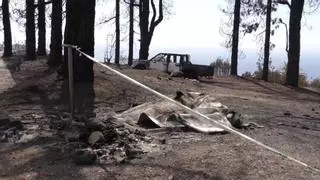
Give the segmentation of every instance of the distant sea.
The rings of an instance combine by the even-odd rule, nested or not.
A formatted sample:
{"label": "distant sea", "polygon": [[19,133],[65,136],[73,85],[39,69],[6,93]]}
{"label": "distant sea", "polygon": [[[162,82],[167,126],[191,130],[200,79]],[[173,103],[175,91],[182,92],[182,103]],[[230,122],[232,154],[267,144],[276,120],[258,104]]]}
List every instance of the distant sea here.
{"label": "distant sea", "polygon": [[[170,48],[153,47],[150,51],[150,58],[155,55],[162,52],[173,53],[182,53],[191,55],[191,62],[195,64],[201,64],[208,65],[212,62],[218,57],[221,57],[226,59],[230,59],[230,56],[228,52],[222,48],[211,49],[209,48]],[[300,72],[306,74],[308,77],[308,79],[312,79],[320,77],[320,52],[301,52]],[[248,51],[244,51],[244,55],[241,55],[238,64],[238,74],[240,75],[246,71],[253,72],[257,69],[258,52]],[[284,64],[287,60],[286,52],[282,51],[275,51],[271,53],[271,58],[272,64],[276,69],[280,69]],[[96,45],[95,50],[95,57],[99,60],[103,61],[105,52],[105,46],[100,45]],[[135,49],[134,54],[136,59],[138,56],[138,49]],[[127,52],[122,50],[122,54],[127,58]]]}

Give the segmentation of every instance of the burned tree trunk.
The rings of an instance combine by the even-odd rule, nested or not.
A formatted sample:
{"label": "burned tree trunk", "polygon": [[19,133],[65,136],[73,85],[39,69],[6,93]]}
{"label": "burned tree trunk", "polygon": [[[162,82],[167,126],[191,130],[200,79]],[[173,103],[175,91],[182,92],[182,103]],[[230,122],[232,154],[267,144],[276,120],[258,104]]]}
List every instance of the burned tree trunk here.
{"label": "burned tree trunk", "polygon": [[41,56],[46,55],[46,30],[45,7],[45,0],[38,0],[38,35],[38,49],[37,54]]}
{"label": "burned tree trunk", "polygon": [[115,22],[116,28],[115,27],[116,31],[116,39],[115,56],[115,64],[119,65],[120,55],[120,0],[116,0],[116,24]]}
{"label": "burned tree trunk", "polygon": [[238,53],[239,35],[240,15],[241,4],[241,0],[235,0],[234,13],[233,29],[232,40],[232,47],[231,64],[231,75],[236,76],[237,76],[238,58]]}
{"label": "burned tree trunk", "polygon": [[[75,45],[80,47],[82,51],[86,53],[91,56],[94,56],[94,40],[95,6],[95,0],[68,0],[67,3],[65,36],[65,44],[70,44]],[[74,63],[74,77],[76,82],[93,82],[94,78],[93,65],[92,61],[83,56],[79,56],[79,53],[73,51]],[[67,54],[67,50],[65,47],[65,54]],[[67,61],[65,57],[65,64],[67,64]]]}
{"label": "burned tree trunk", "polygon": [[139,10],[140,28],[140,46],[139,55],[139,59],[145,60],[148,59],[149,53],[148,55],[149,50],[148,41],[148,35],[149,17],[150,12],[149,8],[150,4],[149,5],[149,0],[140,0]]}
{"label": "burned tree trunk", "polygon": [[263,72],[262,79],[262,80],[267,81],[268,81],[269,68],[269,64],[270,48],[270,36],[271,22],[272,0],[268,0],[267,5],[266,25],[265,36],[264,56]]}
{"label": "burned tree trunk", "polygon": [[10,21],[9,4],[9,0],[2,0],[2,14],[3,20],[4,38],[4,51],[3,56],[6,57],[12,56],[12,42],[11,25]]}
{"label": "burned tree trunk", "polygon": [[52,8],[51,27],[51,37],[50,52],[50,56],[48,61],[48,65],[51,67],[55,67],[60,65],[62,62],[62,0],[56,0],[52,2]]}
{"label": "burned tree trunk", "polygon": [[129,12],[129,19],[130,17],[129,24],[129,46],[128,61],[128,65],[131,66],[133,62],[133,51],[134,35],[134,6],[135,0],[130,0],[129,9],[130,9]]}
{"label": "burned tree trunk", "polygon": [[296,87],[298,86],[299,80],[299,73],[300,53],[300,39],[301,21],[304,4],[304,0],[292,0],[291,3],[290,19],[289,26],[289,45],[288,60],[287,69],[286,80],[286,84]]}
{"label": "burned tree trunk", "polygon": [[159,15],[157,19],[156,20],[157,14],[157,12],[154,0],[151,0],[151,4],[153,15],[150,22],[150,28],[149,26],[150,4],[150,0],[140,0],[139,8],[140,26],[140,44],[139,59],[146,60],[148,59],[149,53],[149,49],[154,32],[155,28],[162,22],[163,18],[163,4],[162,0],[159,0]]}
{"label": "burned tree trunk", "polygon": [[35,30],[35,15],[34,0],[26,0],[26,58],[29,60],[35,60],[36,58],[36,49]]}

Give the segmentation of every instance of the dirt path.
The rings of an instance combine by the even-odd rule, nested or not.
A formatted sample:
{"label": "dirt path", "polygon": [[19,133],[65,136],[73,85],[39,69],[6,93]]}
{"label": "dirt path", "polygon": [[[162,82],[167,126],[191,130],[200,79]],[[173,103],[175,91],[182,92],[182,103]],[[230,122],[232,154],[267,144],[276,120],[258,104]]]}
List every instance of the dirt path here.
{"label": "dirt path", "polygon": [[[0,94],[1,113],[16,119],[21,120],[28,129],[20,132],[34,135],[38,138],[31,138],[23,143],[0,143],[0,179],[320,179],[320,175],[244,140],[232,134],[216,135],[208,135],[191,132],[174,132],[155,134],[151,136],[164,139],[166,143],[162,145],[158,145],[161,151],[155,151],[123,164],[98,164],[91,166],[76,166],[70,159],[70,150],[58,130],[50,128],[50,118],[58,113],[67,112],[67,106],[61,106],[55,101],[56,97],[61,95],[61,83],[55,81],[55,74],[47,70],[42,62],[26,63],[21,72],[6,73],[16,84],[7,85],[1,84],[2,89],[9,88],[6,92]],[[178,78],[171,79],[165,74],[154,71],[141,71],[126,69],[120,71],[165,94],[172,96],[178,90],[188,90],[208,92],[216,96],[219,101],[245,115],[248,120],[257,122],[265,126],[265,128],[246,131],[242,129],[242,132],[315,167],[320,168],[320,102],[320,98],[318,94],[273,84],[253,81],[236,78],[217,78],[200,83]],[[100,68],[96,68],[94,111],[97,115],[102,115],[109,107],[117,112],[121,112],[133,106],[149,101],[157,100],[158,98],[147,92],[134,86],[114,75]],[[32,90],[33,85],[38,85],[39,89],[36,93]]]}

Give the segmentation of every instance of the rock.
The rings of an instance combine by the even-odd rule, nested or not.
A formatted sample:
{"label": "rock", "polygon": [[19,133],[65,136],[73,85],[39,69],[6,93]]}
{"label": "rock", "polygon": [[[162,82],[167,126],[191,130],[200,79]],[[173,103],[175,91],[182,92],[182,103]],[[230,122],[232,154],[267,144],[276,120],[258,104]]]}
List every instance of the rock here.
{"label": "rock", "polygon": [[92,149],[88,148],[86,149],[80,149],[76,150],[74,155],[73,157],[73,161],[78,165],[89,165],[93,164],[96,160],[97,159],[97,155]]}
{"label": "rock", "polygon": [[38,137],[38,134],[26,134],[22,135],[22,136],[18,142],[23,143],[25,143],[34,139]]}
{"label": "rock", "polygon": [[303,116],[308,118],[312,117],[308,114],[304,114]]}
{"label": "rock", "polygon": [[284,112],[284,115],[287,116],[291,116],[291,113],[287,111],[288,112]]}
{"label": "rock", "polygon": [[303,129],[309,130],[311,128],[305,125],[303,125],[302,128]]}
{"label": "rock", "polygon": [[5,116],[0,116],[0,127],[3,126],[4,126],[8,125],[10,121],[9,117]]}
{"label": "rock", "polygon": [[128,138],[131,142],[138,142],[138,140],[135,136],[134,134],[130,134],[129,133]]}
{"label": "rock", "polygon": [[226,115],[227,119],[232,119],[234,115],[233,113],[229,113]]}
{"label": "rock", "polygon": [[41,90],[38,85],[30,85],[26,87],[25,88],[24,90],[34,93],[40,93],[41,91]]}
{"label": "rock", "polygon": [[111,128],[109,129],[108,129],[104,131],[103,132],[105,140],[106,143],[111,144],[116,141],[116,140],[118,137],[118,133],[116,129]]}
{"label": "rock", "polygon": [[237,112],[233,111],[229,111],[226,116],[229,122],[230,122],[233,127],[238,128],[239,128],[239,129],[243,127],[243,118],[241,114]]}
{"label": "rock", "polygon": [[166,139],[164,137],[163,139],[159,139],[160,144],[166,144]]}
{"label": "rock", "polygon": [[168,180],[174,180],[174,176],[172,175],[171,174],[168,178]]}
{"label": "rock", "polygon": [[100,120],[95,118],[92,118],[90,119],[85,122],[86,128],[90,130],[91,131],[100,131],[105,129],[106,128],[106,124]]}
{"label": "rock", "polygon": [[146,134],[144,132],[137,129],[136,128],[134,133],[138,136],[146,136]]}
{"label": "rock", "polygon": [[183,72],[179,71],[174,71],[176,72],[173,72],[169,75],[172,77],[183,77],[184,73],[183,75]]}
{"label": "rock", "polygon": [[132,159],[141,154],[143,154],[143,150],[142,149],[134,148],[130,147],[132,148],[127,149],[126,154],[128,159]]}
{"label": "rock", "polygon": [[99,131],[94,131],[96,132],[92,132],[89,137],[88,140],[88,142],[91,146],[96,145],[96,144],[105,140],[103,133]]}
{"label": "rock", "polygon": [[6,134],[0,134],[0,142],[7,142],[7,139]]}
{"label": "rock", "polygon": [[191,79],[190,81],[195,85],[199,85],[200,83],[200,81],[196,79]]}
{"label": "rock", "polygon": [[64,135],[66,141],[69,142],[79,141],[81,134],[80,132],[76,131],[69,131],[71,132],[66,132]]}
{"label": "rock", "polygon": [[31,114],[31,116],[35,119],[42,119],[43,117],[39,115],[35,114]]}
{"label": "rock", "polygon": [[23,125],[21,121],[12,121],[9,123],[9,127],[15,127],[16,129],[21,130],[23,129]]}
{"label": "rock", "polygon": [[121,163],[125,162],[125,161],[127,157],[125,152],[119,149],[120,150],[116,150],[114,153],[113,157],[117,163]]}

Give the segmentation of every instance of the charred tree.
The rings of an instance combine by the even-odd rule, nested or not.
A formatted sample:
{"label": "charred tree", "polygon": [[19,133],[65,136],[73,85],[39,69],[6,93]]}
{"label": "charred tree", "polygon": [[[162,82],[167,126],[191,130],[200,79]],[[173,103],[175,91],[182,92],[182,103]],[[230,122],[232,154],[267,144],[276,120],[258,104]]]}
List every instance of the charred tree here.
{"label": "charred tree", "polygon": [[26,0],[26,56],[27,60],[35,60],[36,58],[36,49],[35,30],[35,15],[34,0]]}
{"label": "charred tree", "polygon": [[131,66],[133,62],[133,52],[134,36],[134,6],[135,0],[130,0],[129,9],[129,46],[128,61],[128,65]]}
{"label": "charred tree", "polygon": [[299,82],[299,74],[300,52],[300,40],[301,22],[304,4],[304,0],[292,0],[291,3],[291,7],[289,25],[289,45],[288,60],[287,69],[286,80],[286,84],[296,87],[298,86]]}
{"label": "charred tree", "polygon": [[38,0],[38,35],[38,49],[37,54],[41,56],[46,55],[46,27],[45,10],[45,0]]}
{"label": "charred tree", "polygon": [[[159,0],[159,14],[157,19],[157,9],[155,5],[154,0],[140,0],[139,6],[140,34],[140,44],[139,59],[146,60],[148,59],[149,53],[149,49],[154,32],[156,27],[162,22],[163,18],[163,1]],[[149,25],[150,5],[150,1],[153,14]]]}
{"label": "charred tree", "polygon": [[139,57],[140,61],[142,59],[144,60],[148,59],[149,54],[148,53],[149,49],[148,48],[148,36],[149,16],[150,12],[149,7],[149,0],[140,0],[139,10],[140,30],[140,44]]}
{"label": "charred tree", "polygon": [[52,8],[51,27],[51,37],[50,52],[50,56],[48,60],[48,65],[51,67],[55,67],[59,66],[62,62],[62,0],[56,0],[52,2]]}
{"label": "charred tree", "polygon": [[[80,47],[82,51],[86,53],[91,56],[94,56],[94,36],[95,14],[95,0],[68,0],[66,6],[66,20],[65,37],[65,41],[64,39],[65,44],[70,44],[75,45]],[[83,56],[79,56],[79,53],[73,51],[74,63],[74,78],[76,82],[93,82],[94,78],[93,65],[92,61]],[[67,59],[65,56],[65,65],[67,65]],[[65,54],[67,54],[67,48],[65,48]]]}
{"label": "charred tree", "polygon": [[233,29],[232,38],[232,47],[231,64],[231,75],[236,76],[237,76],[238,58],[238,53],[239,35],[240,18],[241,0],[235,0],[234,11]]}
{"label": "charred tree", "polygon": [[118,65],[119,65],[120,55],[120,0],[116,0],[116,24],[115,22],[116,28],[115,26],[116,32],[116,38],[115,55],[115,64]]}
{"label": "charred tree", "polygon": [[265,37],[264,54],[263,72],[262,76],[262,80],[267,81],[268,81],[269,68],[269,64],[270,48],[270,44],[271,22],[272,4],[272,0],[268,0],[267,5],[266,23]]}
{"label": "charred tree", "polygon": [[6,57],[12,56],[12,40],[11,25],[10,21],[9,4],[9,0],[2,0],[2,16],[3,20],[4,38],[4,51],[3,56]]}

